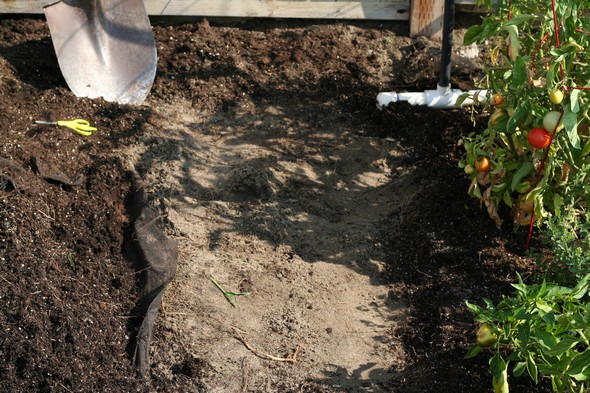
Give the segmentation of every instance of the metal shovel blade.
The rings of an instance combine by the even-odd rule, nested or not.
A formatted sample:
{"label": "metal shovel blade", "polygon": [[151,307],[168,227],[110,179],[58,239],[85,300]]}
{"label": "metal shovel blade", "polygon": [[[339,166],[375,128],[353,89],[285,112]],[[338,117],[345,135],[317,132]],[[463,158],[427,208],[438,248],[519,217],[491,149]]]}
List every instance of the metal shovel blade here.
{"label": "metal shovel blade", "polygon": [[140,105],[145,99],[154,81],[157,65],[157,52],[151,25],[142,0],[64,0],[56,2],[47,2],[44,11],[61,71],[69,87],[76,96],[94,98],[102,97],[106,100],[123,104]]}

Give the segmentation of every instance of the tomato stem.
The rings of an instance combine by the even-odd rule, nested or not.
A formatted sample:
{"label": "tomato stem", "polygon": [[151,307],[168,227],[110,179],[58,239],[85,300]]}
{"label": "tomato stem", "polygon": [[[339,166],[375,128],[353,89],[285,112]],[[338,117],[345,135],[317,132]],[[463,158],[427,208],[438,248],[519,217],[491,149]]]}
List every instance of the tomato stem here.
{"label": "tomato stem", "polygon": [[552,33],[548,32],[542,37],[540,41],[536,46],[533,52],[532,57],[531,66],[535,76],[539,76],[536,68],[535,60],[539,50],[540,50],[541,45],[545,42],[550,35]]}
{"label": "tomato stem", "polygon": [[[555,39],[557,48],[560,48],[559,29],[559,24],[558,22],[556,9],[555,0],[552,0],[552,8],[553,18],[555,33]],[[565,76],[563,67],[561,63],[560,64],[560,73],[562,80],[565,79]]]}
{"label": "tomato stem", "polygon": [[559,49],[560,46],[560,43],[558,29],[558,23],[556,9],[555,0],[552,0],[552,5],[553,19],[555,31],[555,35],[556,45]]}

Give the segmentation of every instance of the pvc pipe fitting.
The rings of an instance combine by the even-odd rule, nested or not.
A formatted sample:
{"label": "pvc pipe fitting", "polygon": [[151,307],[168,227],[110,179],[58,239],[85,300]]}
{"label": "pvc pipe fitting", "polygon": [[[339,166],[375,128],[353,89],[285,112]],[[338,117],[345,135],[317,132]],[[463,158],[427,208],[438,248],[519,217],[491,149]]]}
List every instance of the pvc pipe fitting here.
{"label": "pvc pipe fitting", "polygon": [[[377,95],[377,105],[379,109],[383,109],[391,103],[405,101],[412,105],[423,105],[434,108],[443,109],[452,109],[457,107],[457,101],[465,92],[459,89],[451,89],[450,86],[444,87],[439,85],[436,90],[426,90],[423,92],[404,92],[400,93],[392,92],[382,92]],[[488,93],[487,90],[470,90],[466,93],[470,96],[462,102],[460,106],[472,105],[474,102],[472,98],[477,94],[477,101],[481,103],[486,102]]]}

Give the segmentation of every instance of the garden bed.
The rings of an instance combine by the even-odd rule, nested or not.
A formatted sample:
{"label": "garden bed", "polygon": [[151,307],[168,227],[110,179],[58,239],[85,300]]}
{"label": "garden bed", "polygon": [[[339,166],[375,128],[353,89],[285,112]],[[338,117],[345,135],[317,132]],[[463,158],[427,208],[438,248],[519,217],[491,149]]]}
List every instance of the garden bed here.
{"label": "garden bed", "polygon": [[[461,136],[481,127],[487,119],[471,119],[468,109],[440,110],[402,105],[379,111],[374,104],[377,93],[388,90],[419,91],[437,86],[439,45],[423,38],[408,39],[405,25],[392,22],[250,21],[154,26],[159,55],[157,77],[147,101],[139,108],[73,97],[62,78],[44,19],[1,19],[0,24],[0,240],[0,390],[15,392],[119,391],[314,392],[473,392],[490,390],[491,379],[485,357],[462,359],[475,339],[476,325],[464,302],[481,303],[481,297],[496,299],[508,291],[517,271],[526,276],[534,263],[524,256],[525,235],[506,223],[500,230],[467,191],[469,180],[457,165],[462,153]],[[168,235],[180,243],[179,269],[165,296],[155,328],[149,374],[144,380],[136,377],[130,354],[139,320],[135,314],[139,273],[129,247],[134,244],[128,201],[134,187],[132,168],[144,179],[149,203],[160,212]],[[480,59],[460,56],[461,46],[456,46],[452,86],[469,90],[481,72]],[[81,117],[90,120],[100,131],[87,139],[69,130],[32,125],[33,121]],[[511,380],[511,392],[550,391],[523,378]],[[211,281],[211,275],[227,290],[252,293],[238,297],[234,308]]]}

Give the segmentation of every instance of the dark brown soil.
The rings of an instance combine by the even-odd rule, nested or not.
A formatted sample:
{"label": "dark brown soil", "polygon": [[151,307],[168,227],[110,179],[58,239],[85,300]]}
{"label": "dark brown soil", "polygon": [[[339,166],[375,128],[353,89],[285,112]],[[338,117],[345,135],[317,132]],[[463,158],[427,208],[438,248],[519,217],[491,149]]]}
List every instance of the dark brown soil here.
{"label": "dark brown soil", "polygon": [[[150,129],[168,120],[155,109],[178,101],[189,102],[193,110],[215,118],[215,124],[228,124],[251,104],[274,102],[297,111],[302,122],[336,134],[348,128],[358,136],[392,140],[404,147],[398,173],[410,169],[423,191],[409,204],[395,208],[380,227],[380,240],[387,251],[387,270],[376,278],[391,285],[390,296],[407,304],[411,313],[388,332],[402,345],[406,360],[391,365],[392,380],[373,387],[359,386],[352,373],[349,383],[336,388],[330,379],[292,381],[249,387],[250,391],[369,391],[457,393],[490,391],[491,381],[485,355],[468,361],[462,358],[473,341],[475,325],[464,301],[480,303],[482,297],[497,299],[508,292],[516,270],[526,275],[534,266],[524,255],[524,235],[506,224],[500,231],[467,193],[468,181],[456,164],[461,156],[460,137],[482,126],[473,123],[467,110],[443,111],[399,105],[380,112],[374,105],[377,92],[394,89],[419,90],[435,87],[438,75],[437,44],[406,38],[406,26],[393,23],[335,23],[323,21],[252,21],[174,25],[158,24],[154,27],[159,55],[158,73],[147,104],[137,108],[75,97],[64,84],[43,18],[0,18],[0,315],[0,391],[11,392],[170,392],[207,391],[208,362],[187,354],[171,368],[171,374],[155,372],[143,381],[136,376],[129,352],[138,320],[134,313],[138,297],[137,270],[127,251],[133,240],[127,199],[134,186],[124,158],[125,151],[145,140]],[[99,133],[87,139],[66,129],[32,125],[33,121],[65,118],[84,118],[99,126]],[[471,88],[479,68],[465,64],[453,69],[453,87]],[[511,392],[546,392],[547,384],[536,386],[525,378],[511,378]],[[366,50],[370,42],[381,42],[388,52],[376,53]],[[171,338],[156,329],[155,342]],[[147,171],[151,162],[144,161],[137,171]],[[219,132],[217,127],[198,132]]]}

